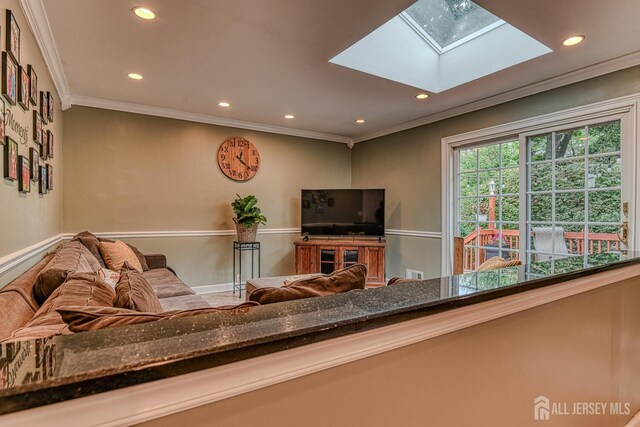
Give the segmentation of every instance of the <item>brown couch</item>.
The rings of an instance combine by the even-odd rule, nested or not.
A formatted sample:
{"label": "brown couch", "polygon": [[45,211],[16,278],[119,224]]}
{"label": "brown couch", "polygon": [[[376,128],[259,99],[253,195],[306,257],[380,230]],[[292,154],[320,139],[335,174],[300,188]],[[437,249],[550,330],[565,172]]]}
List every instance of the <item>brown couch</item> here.
{"label": "brown couch", "polygon": [[[33,325],[39,323],[34,321],[34,316],[42,317],[42,311],[46,309],[45,305],[51,305],[49,299],[58,297],[58,293],[54,292],[47,296],[34,290],[38,276],[51,262],[55,258],[55,253],[46,256],[38,263],[0,290],[0,341],[7,339],[17,330],[28,324]],[[146,270],[142,274],[157,296],[164,311],[193,309],[211,307],[208,303],[177,277],[171,269],[167,267],[166,257],[160,254],[146,255],[139,254],[144,258]],[[98,265],[104,265],[103,261],[95,256],[95,251],[90,250],[82,252],[84,258],[93,257],[88,264],[93,266]],[[83,305],[84,301],[72,301],[67,305]],[[72,245],[74,241],[59,246],[56,252],[66,245]],[[41,304],[37,301],[48,298]],[[89,273],[97,274],[97,270]],[[76,238],[76,242],[81,240]]]}

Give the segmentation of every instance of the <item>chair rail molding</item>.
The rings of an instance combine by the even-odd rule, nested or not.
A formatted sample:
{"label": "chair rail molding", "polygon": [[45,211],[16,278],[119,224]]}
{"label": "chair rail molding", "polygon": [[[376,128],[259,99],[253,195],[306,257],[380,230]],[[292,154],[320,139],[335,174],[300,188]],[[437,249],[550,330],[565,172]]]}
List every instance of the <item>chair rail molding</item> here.
{"label": "chair rail molding", "polygon": [[327,340],[212,368],[67,401],[0,416],[0,423],[5,427],[32,425],[99,426],[128,426],[205,405],[338,366],[437,337],[602,287],[640,275],[640,265],[633,265],[468,306],[366,331]]}

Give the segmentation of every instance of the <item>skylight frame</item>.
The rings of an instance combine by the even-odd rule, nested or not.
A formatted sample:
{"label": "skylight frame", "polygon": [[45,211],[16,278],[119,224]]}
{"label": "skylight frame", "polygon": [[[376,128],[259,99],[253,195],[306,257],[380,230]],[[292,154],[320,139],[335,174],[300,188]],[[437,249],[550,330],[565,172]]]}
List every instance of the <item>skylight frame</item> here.
{"label": "skylight frame", "polygon": [[433,49],[440,55],[445,53],[477,38],[503,25],[507,24],[507,22],[501,19],[478,30],[452,43],[445,47],[440,46],[409,14],[404,11],[397,15],[413,30]]}

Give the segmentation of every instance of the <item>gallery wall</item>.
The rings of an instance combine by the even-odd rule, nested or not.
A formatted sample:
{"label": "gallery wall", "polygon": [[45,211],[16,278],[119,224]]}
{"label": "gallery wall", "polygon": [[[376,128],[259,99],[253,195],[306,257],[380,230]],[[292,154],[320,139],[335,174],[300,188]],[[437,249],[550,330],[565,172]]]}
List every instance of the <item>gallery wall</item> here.
{"label": "gallery wall", "polygon": [[[42,55],[17,0],[0,0],[1,26],[1,47],[4,52],[7,48],[5,14],[7,9],[11,10],[20,29],[20,47],[19,64],[26,68],[30,64],[37,73],[38,91],[50,91],[54,100],[54,121],[44,127],[54,134],[54,157],[45,161],[40,160],[40,164],[49,163],[53,168],[53,190],[45,195],[39,195],[37,182],[31,182],[31,192],[22,194],[18,190],[18,181],[9,180],[4,178],[5,147],[0,147],[0,167],[3,171],[0,189],[0,287],[20,273],[28,264],[7,268],[2,260],[9,255],[60,234],[63,226],[63,180],[62,159],[63,145],[62,124],[63,120],[60,108],[60,98],[55,88]],[[32,138],[34,105],[30,105],[28,112],[18,105],[12,105],[2,96],[6,107],[5,114],[5,134],[17,142],[19,155],[29,157],[29,149],[37,147]],[[38,110],[41,103],[38,98]]]}
{"label": "gallery wall", "polygon": [[[354,187],[383,187],[387,189],[386,228],[424,232],[441,232],[441,140],[445,137],[563,110],[640,92],[640,67],[634,67],[467,114],[356,144],[352,154],[352,183]],[[441,267],[441,242],[439,238],[389,235],[387,239],[387,277],[404,276],[407,268],[425,272],[425,277],[439,277]],[[427,102],[438,102],[435,95]]]}
{"label": "gallery wall", "polygon": [[[293,241],[300,236],[295,232],[300,226],[300,189],[305,188],[349,188],[351,184],[351,152],[345,144],[274,134],[94,108],[75,106],[64,112],[65,159],[64,230],[69,234],[87,229],[96,232],[205,232],[195,237],[177,233],[170,237],[128,238],[144,252],[164,253],[181,278],[191,286],[227,283],[232,281],[232,235],[207,235],[214,232],[234,229],[230,204],[238,193],[243,196],[254,194],[269,222],[260,228],[270,234],[259,234],[262,245],[262,276],[291,275],[294,271]],[[223,175],[215,158],[219,147],[227,138],[240,136],[253,143],[260,153],[261,166],[255,177],[248,182],[235,182]]]}

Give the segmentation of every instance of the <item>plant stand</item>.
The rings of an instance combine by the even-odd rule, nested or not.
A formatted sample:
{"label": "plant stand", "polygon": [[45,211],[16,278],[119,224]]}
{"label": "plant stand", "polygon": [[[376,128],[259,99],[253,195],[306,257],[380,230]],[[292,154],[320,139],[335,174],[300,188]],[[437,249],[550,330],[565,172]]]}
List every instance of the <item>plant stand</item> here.
{"label": "plant stand", "polygon": [[[257,252],[257,263],[258,279],[260,276],[260,242],[244,242],[234,241],[233,246],[233,296],[235,296],[236,289],[238,289],[238,297],[242,299],[242,292],[245,288],[245,284],[242,279],[242,254],[247,251],[251,251],[251,279],[256,278],[254,274],[255,258],[255,252]],[[236,265],[238,265],[238,273],[236,276]]]}

